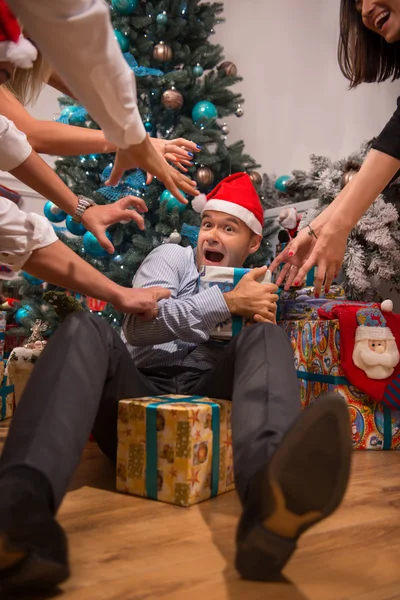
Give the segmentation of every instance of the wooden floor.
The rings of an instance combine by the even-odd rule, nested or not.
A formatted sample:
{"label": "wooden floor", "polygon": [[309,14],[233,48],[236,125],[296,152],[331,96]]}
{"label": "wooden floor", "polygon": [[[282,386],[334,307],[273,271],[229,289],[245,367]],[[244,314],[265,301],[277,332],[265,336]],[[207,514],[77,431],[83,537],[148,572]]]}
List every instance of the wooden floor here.
{"label": "wooden floor", "polygon": [[[344,503],[334,516],[312,529],[301,540],[299,549],[285,571],[285,581],[272,584],[259,584],[240,581],[234,569],[234,535],[240,509],[234,492],[188,509],[181,508],[114,493],[114,470],[94,444],[89,444],[58,516],[69,537],[72,575],[57,597],[63,600],[198,600],[254,600],[391,600],[400,599],[400,452],[355,452],[352,479]],[[7,427],[4,423],[0,425],[0,449],[6,436]]]}

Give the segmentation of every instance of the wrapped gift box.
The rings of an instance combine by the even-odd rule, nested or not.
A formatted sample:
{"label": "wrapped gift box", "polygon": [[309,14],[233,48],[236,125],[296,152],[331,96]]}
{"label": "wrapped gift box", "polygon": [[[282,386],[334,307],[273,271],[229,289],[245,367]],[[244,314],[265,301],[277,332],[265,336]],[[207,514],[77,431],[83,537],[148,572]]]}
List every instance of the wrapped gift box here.
{"label": "wrapped gift box", "polygon": [[19,347],[23,345],[27,338],[25,334],[20,332],[22,331],[13,324],[8,324],[10,325],[6,325],[5,335],[4,350],[4,357],[8,359],[13,349]]}
{"label": "wrapped gift box", "polygon": [[0,360],[4,359],[5,343],[6,320],[6,312],[4,311],[0,311]]}
{"label": "wrapped gift box", "polygon": [[282,321],[281,325],[288,335],[294,352],[295,366],[300,384],[301,401],[303,408],[316,401],[324,394],[328,392],[335,392],[341,394],[348,402],[353,435],[353,447],[358,450],[379,450],[400,449],[400,411],[393,411],[371,400],[368,395],[353,386],[346,378],[341,366],[340,351],[340,333],[339,320],[323,320]]}
{"label": "wrapped gift box", "polygon": [[119,401],[118,429],[117,490],[128,493],[182,506],[189,506],[228,491],[234,489],[231,420],[231,402],[200,397],[190,397],[174,395],[155,398],[142,398]]}
{"label": "wrapped gift box", "polygon": [[[206,266],[202,266],[200,271],[199,280],[199,292],[203,291],[213,286],[218,286],[222,293],[226,293],[232,291],[246,273],[252,270],[250,269],[226,267]],[[229,340],[235,335],[240,332],[242,328],[251,323],[251,321],[239,316],[233,316],[232,318],[222,323],[218,324],[216,328],[211,332],[210,337],[216,339],[225,340]],[[271,274],[268,270],[266,274],[262,279],[257,280],[261,283],[271,283]]]}
{"label": "wrapped gift box", "polygon": [[318,309],[326,303],[334,300],[338,302],[346,300],[344,289],[340,286],[332,286],[329,292],[324,294],[318,299],[314,297],[314,286],[309,286],[301,289],[294,288],[288,291],[281,291],[279,303],[279,319],[285,320],[318,319]]}
{"label": "wrapped gift box", "polygon": [[7,362],[6,372],[8,385],[14,386],[15,404],[16,406],[18,404],[27,382],[30,376],[36,362],[44,348],[46,342],[42,341],[36,341],[27,345],[30,347],[19,347],[13,349]]}
{"label": "wrapped gift box", "polygon": [[7,381],[7,378],[5,374],[5,361],[1,359],[0,364],[0,421],[11,417],[13,413],[14,405],[14,386],[9,384]]}

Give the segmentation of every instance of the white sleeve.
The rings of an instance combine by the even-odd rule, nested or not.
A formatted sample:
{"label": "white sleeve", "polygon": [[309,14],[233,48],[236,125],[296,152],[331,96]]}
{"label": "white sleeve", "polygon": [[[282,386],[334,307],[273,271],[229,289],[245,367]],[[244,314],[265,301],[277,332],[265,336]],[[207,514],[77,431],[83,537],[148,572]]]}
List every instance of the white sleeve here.
{"label": "white sleeve", "polygon": [[118,147],[123,148],[142,142],[146,135],[137,104],[137,96],[135,76],[126,62],[116,41],[110,19],[108,6],[104,0],[8,0],[9,5],[25,26],[31,37],[51,63],[58,74],[102,129],[106,138]]}
{"label": "white sleeve", "polygon": [[32,153],[32,148],[27,140],[26,135],[17,129],[12,121],[1,115],[0,116],[0,170],[5,171],[10,171],[21,165],[28,157]]}
{"label": "white sleeve", "polygon": [[15,271],[20,270],[31,255],[33,251],[51,244],[59,240],[50,223],[45,218],[33,213],[28,214],[20,210],[14,203],[7,199],[0,197],[0,263]]}

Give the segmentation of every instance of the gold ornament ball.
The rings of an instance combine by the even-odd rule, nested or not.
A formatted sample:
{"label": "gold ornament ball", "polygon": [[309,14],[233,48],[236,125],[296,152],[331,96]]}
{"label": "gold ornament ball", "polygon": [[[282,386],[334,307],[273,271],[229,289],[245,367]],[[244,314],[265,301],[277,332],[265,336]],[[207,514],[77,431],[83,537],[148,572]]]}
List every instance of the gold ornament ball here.
{"label": "gold ornament ball", "polygon": [[211,185],[214,181],[214,174],[212,170],[208,167],[201,167],[197,170],[196,175],[196,180],[201,187],[207,187]]}
{"label": "gold ornament ball", "polygon": [[175,89],[171,89],[164,92],[161,99],[163,106],[171,110],[180,110],[183,105],[183,97],[181,93]]}
{"label": "gold ornament ball", "polygon": [[253,185],[257,186],[261,185],[262,181],[262,176],[256,171],[251,171],[248,173],[253,183]]}
{"label": "gold ornament ball", "polygon": [[159,43],[154,47],[153,52],[153,59],[159,62],[168,62],[172,60],[173,54],[171,47],[167,44],[163,43]]}
{"label": "gold ornament ball", "polygon": [[231,76],[236,77],[238,73],[237,68],[235,64],[229,61],[225,61],[219,65],[218,69],[224,71],[226,76]]}
{"label": "gold ornament ball", "polygon": [[358,172],[354,170],[350,170],[343,174],[341,182],[343,188],[350,182],[357,173]]}

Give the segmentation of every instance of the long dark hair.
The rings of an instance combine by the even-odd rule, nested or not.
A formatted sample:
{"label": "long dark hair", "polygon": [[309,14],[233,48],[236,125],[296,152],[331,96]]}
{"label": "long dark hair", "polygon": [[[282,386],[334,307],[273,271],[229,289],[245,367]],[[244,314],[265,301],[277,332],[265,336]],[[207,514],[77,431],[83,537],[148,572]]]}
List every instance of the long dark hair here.
{"label": "long dark hair", "polygon": [[350,87],[354,88],[361,83],[381,82],[390,78],[394,80],[400,78],[400,42],[389,44],[378,34],[365,27],[360,14],[357,9],[355,0],[341,0],[340,13],[340,33],[338,49],[338,58],[341,71],[350,82]]}

